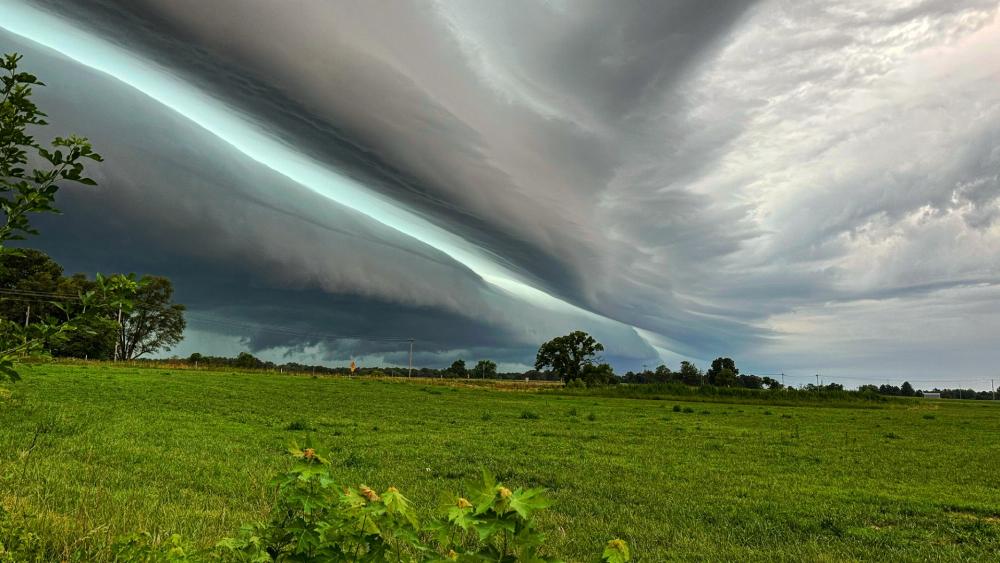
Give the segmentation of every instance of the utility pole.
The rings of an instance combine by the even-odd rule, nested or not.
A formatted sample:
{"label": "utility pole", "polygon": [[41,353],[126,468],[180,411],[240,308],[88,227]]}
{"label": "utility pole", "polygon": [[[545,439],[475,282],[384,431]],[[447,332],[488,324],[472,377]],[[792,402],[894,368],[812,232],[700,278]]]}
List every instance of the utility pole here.
{"label": "utility pole", "polygon": [[116,342],[113,361],[118,361],[119,357],[119,350],[122,339],[123,332],[123,328],[121,324],[122,310],[122,306],[120,302],[117,316],[119,327],[119,334]]}
{"label": "utility pole", "polygon": [[30,315],[31,311],[30,304],[28,304],[27,307],[25,321],[24,325],[25,329],[27,329],[30,321]]}
{"label": "utility pole", "polygon": [[817,386],[819,386],[819,376],[820,378],[819,374],[816,374],[815,376],[816,378]]}
{"label": "utility pole", "polygon": [[996,400],[996,391],[995,380],[991,379],[992,396],[994,401]]}
{"label": "utility pole", "polygon": [[785,375],[782,371],[781,374],[781,381],[783,389],[785,387],[784,376]]}
{"label": "utility pole", "polygon": [[408,377],[412,377],[413,353],[413,347],[414,339],[410,337],[409,342],[409,360]]}

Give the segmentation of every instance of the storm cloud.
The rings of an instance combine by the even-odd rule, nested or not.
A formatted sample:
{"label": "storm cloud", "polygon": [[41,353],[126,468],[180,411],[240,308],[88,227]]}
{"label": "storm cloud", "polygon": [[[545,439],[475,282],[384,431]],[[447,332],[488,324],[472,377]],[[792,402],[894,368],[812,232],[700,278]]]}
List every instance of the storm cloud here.
{"label": "storm cloud", "polygon": [[337,362],[360,356],[372,362],[404,363],[398,337],[416,337],[419,361],[440,366],[456,357],[494,357],[509,366],[530,364],[539,341],[578,327],[598,335],[617,367],[733,355],[747,371],[842,377],[845,383],[916,374],[948,382],[985,361],[1000,326],[1000,137],[1000,30],[996,1],[850,2],[490,2],[363,3],[298,0],[283,3],[239,0],[0,0],[0,48],[25,53],[25,64],[50,84],[37,95],[59,129],[87,134],[108,161],[93,172],[101,186],[61,192],[62,216],[44,218],[38,244],[74,271],[139,271],[170,275],[191,312],[191,331],[178,352],[227,352],[244,346],[269,356]]}

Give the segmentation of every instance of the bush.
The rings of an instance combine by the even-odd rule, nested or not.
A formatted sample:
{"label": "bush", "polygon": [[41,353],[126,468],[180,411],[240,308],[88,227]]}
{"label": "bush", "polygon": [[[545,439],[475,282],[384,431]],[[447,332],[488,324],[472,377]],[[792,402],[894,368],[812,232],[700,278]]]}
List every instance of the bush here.
{"label": "bush", "polygon": [[672,412],[680,412],[682,411],[682,407],[679,405],[674,405],[672,410],[674,411]]}
{"label": "bush", "polygon": [[525,410],[521,412],[520,419],[531,420],[540,419],[540,415],[532,411]]}
{"label": "bush", "polygon": [[[380,493],[364,485],[354,488],[337,484],[327,462],[311,449],[292,448],[290,452],[297,460],[292,469],[276,479],[278,499],[268,524],[244,527],[239,536],[221,541],[212,556],[224,561],[377,561],[400,560],[425,562],[438,561],[514,561],[549,562],[558,559],[542,554],[545,536],[534,527],[533,515],[551,504],[542,488],[510,490],[484,471],[481,479],[467,484],[467,497],[452,496],[442,508],[440,516],[424,523],[420,523],[414,505],[393,486]],[[630,560],[628,546],[620,539],[606,543],[601,560],[610,563],[623,563]]]}

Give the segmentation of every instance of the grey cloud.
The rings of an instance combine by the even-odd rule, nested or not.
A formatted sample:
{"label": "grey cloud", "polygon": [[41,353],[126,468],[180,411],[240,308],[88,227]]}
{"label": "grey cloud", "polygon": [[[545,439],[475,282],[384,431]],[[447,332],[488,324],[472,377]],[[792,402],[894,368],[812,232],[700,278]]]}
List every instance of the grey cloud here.
{"label": "grey cloud", "polygon": [[[897,304],[939,302],[932,314],[961,309],[980,284],[1000,277],[997,224],[1000,213],[1000,102],[995,93],[998,54],[985,38],[996,25],[996,1],[842,2],[550,2],[386,4],[164,0],[32,1],[178,74],[246,114],[293,146],[477,246],[540,288],[612,321],[577,313],[538,311],[495,288],[432,247],[400,236],[258,167],[148,103],[132,102],[148,124],[193,139],[186,148],[150,142],[112,118],[106,127],[81,119],[78,129],[107,141],[113,153],[104,180],[121,198],[68,196],[60,237],[47,239],[65,259],[114,265],[73,242],[67,217],[96,217],[99,209],[115,209],[92,240],[112,239],[139,221],[158,251],[131,262],[179,271],[207,287],[262,287],[264,298],[307,318],[313,331],[358,320],[368,311],[438,337],[426,356],[489,350],[513,364],[530,360],[531,343],[560,330],[584,325],[614,343],[608,355],[626,366],[655,355],[633,326],[672,358],[735,354],[766,370],[784,357],[804,365],[813,341],[815,361],[837,369],[872,361],[874,348],[794,318],[842,314],[830,324],[846,334],[866,323],[890,328]],[[240,303],[244,290],[190,296],[212,314],[252,322],[273,317],[277,311]],[[344,347],[262,333],[242,336],[255,349],[343,356]],[[326,320],[309,316],[311,301],[342,311]],[[900,352],[928,344],[916,337],[886,348]],[[399,359],[381,344],[365,344],[366,353]],[[96,98],[117,89],[94,85]]]}

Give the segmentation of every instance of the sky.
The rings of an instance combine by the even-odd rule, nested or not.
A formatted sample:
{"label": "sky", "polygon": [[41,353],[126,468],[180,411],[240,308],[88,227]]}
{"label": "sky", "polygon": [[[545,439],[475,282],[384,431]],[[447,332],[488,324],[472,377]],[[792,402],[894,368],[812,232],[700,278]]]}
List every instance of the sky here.
{"label": "sky", "polygon": [[788,382],[897,383],[988,388],[1000,359],[1000,24],[997,1],[663,1],[347,2],[325,0],[0,0],[0,51],[24,53],[24,66],[48,84],[35,95],[54,123],[46,134],[78,133],[89,137],[106,162],[89,170],[99,187],[68,187],[58,194],[62,215],[38,218],[43,235],[31,241],[73,272],[137,272],[169,276],[189,312],[186,339],[168,354],[235,354],[245,349],[274,361],[406,365],[410,338],[414,338],[414,365],[438,366],[490,357],[504,370],[526,369],[542,341],[579,328],[597,336],[618,371],[731,356],[745,373],[787,374]]}

